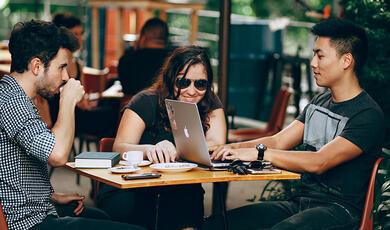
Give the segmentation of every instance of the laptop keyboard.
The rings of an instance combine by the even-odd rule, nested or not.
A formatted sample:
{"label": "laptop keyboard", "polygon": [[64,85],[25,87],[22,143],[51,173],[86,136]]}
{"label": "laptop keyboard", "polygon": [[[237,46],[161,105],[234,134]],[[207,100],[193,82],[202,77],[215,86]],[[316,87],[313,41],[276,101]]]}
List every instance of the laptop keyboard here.
{"label": "laptop keyboard", "polygon": [[233,160],[212,160],[211,162],[213,167],[219,168],[220,167],[228,167],[232,161]]}

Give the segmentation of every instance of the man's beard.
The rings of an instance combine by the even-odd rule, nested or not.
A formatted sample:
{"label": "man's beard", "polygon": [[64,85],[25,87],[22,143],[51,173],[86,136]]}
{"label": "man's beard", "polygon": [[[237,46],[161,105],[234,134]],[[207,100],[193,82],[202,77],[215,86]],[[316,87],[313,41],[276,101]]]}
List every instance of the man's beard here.
{"label": "man's beard", "polygon": [[49,89],[47,82],[48,76],[47,78],[47,73],[45,72],[43,77],[37,82],[37,87],[38,89],[37,94],[46,99],[48,99],[54,96],[56,93],[51,92]]}
{"label": "man's beard", "polygon": [[56,94],[58,93],[53,93],[48,91],[45,89],[41,89],[36,93],[42,97],[46,99],[52,98],[55,94]]}

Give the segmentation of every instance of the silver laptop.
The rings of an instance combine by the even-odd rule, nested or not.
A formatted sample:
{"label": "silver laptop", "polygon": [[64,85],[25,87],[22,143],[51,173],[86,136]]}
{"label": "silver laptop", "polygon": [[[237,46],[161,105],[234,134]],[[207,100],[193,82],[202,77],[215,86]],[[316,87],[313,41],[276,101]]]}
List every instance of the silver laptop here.
{"label": "silver laptop", "polygon": [[197,105],[193,103],[183,102],[175,100],[165,99],[165,103],[173,134],[176,146],[176,148],[180,158],[204,166],[215,169],[226,168],[229,166],[229,162],[212,162],[209,153],[198,110]]}

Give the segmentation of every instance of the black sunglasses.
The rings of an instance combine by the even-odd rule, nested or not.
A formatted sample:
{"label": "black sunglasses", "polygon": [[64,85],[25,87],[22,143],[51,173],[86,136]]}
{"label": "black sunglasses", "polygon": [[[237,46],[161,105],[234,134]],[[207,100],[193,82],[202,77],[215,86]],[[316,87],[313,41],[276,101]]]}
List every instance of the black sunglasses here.
{"label": "black sunglasses", "polygon": [[177,78],[175,84],[178,89],[184,89],[190,86],[192,81],[193,83],[194,81],[194,85],[198,90],[203,91],[207,89],[208,85],[208,81],[204,79],[192,80],[187,78],[181,77],[182,78]]}

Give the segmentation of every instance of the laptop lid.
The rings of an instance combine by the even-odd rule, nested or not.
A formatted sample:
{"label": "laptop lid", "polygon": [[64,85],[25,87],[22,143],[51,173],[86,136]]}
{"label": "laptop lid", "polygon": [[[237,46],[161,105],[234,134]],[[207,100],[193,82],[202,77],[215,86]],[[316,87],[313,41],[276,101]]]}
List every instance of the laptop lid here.
{"label": "laptop lid", "polygon": [[211,167],[213,166],[211,162],[207,144],[203,130],[201,121],[197,106],[195,103],[183,102],[176,100],[165,99],[165,103],[173,134],[176,146],[177,151],[179,155],[182,159],[200,164],[206,166]]}

